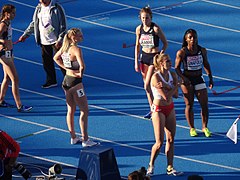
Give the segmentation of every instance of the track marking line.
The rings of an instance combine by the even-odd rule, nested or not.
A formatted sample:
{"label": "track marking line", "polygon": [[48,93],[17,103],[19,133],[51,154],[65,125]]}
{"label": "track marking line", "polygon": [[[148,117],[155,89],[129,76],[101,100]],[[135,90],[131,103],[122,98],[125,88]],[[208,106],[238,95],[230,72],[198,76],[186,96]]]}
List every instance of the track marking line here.
{"label": "track marking line", "polygon": [[[235,170],[236,171],[240,171],[240,168],[233,167],[209,162],[205,161],[198,160],[181,156],[174,155],[175,158],[188,161],[199,163],[222,168],[227,169]],[[13,120],[35,125],[43,127],[47,127],[50,129],[51,129],[67,133],[69,133],[68,130],[66,130],[59,128],[54,127],[38,123],[36,123],[26,120],[19,118],[8,116],[1,114],[0,115],[0,116]],[[101,138],[91,136],[89,137],[99,141],[106,142],[118,145],[123,147],[130,148],[146,152],[151,152],[151,150],[146,149],[131,145],[121,143],[117,143],[117,142]],[[43,160],[47,160],[50,162],[55,162],[59,163],[59,162],[36,156],[29,155],[25,153],[19,153],[25,155],[38,159]],[[71,165],[63,163],[60,163],[67,166],[76,167],[76,166]],[[165,156],[165,153],[160,153],[160,155]],[[78,133],[76,133],[80,135],[82,134]]]}
{"label": "track marking line", "polygon": [[212,1],[213,0],[209,1],[211,0],[201,0],[201,1],[213,4],[222,6],[227,7],[229,7],[235,9],[240,9],[240,7],[226,4]]}
{"label": "track marking line", "polygon": [[48,131],[53,130],[53,128],[51,127],[49,128],[48,128],[44,130],[39,131],[32,133],[22,136],[15,138],[15,140],[19,141],[21,139],[32,136],[40,134]]}
{"label": "track marking line", "polygon": [[[165,17],[169,17],[170,18],[179,20],[189,22],[196,24],[201,24],[199,25],[207,26],[215,28],[229,31],[233,32],[240,33],[240,30],[236,29],[229,28],[221,26],[211,24],[202,22],[189,19],[183,18],[176,16],[174,16],[162,13],[157,12],[153,12],[153,14],[157,14]],[[122,4],[124,3],[119,3],[109,0],[104,0],[102,1],[108,2],[112,4],[116,4],[120,6],[129,7],[129,6],[130,5]],[[130,8],[139,10],[142,9],[134,6],[130,6],[130,7]]]}

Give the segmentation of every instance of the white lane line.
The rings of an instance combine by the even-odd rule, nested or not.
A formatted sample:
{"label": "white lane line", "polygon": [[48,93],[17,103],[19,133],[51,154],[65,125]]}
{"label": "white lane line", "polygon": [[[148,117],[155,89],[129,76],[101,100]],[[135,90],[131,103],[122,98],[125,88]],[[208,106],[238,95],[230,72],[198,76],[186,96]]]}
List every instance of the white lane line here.
{"label": "white lane line", "polygon": [[[222,168],[227,169],[238,171],[240,171],[240,168],[233,167],[209,162],[186,157],[174,155],[175,158],[184,160],[208,165]],[[67,133],[69,133],[68,130],[66,130],[59,128],[54,127],[43,124],[37,123],[19,118],[9,116],[1,114],[0,115],[2,117],[26,123],[36,125],[42,127],[46,127],[49,129],[51,129]],[[118,145],[123,147],[130,148],[138,150],[147,152],[151,152],[151,150],[131,145],[120,143],[118,143],[114,141],[104,139],[91,136],[90,136],[91,138],[104,142],[106,142]],[[21,154],[30,156],[37,159],[44,160],[48,160],[48,159],[36,156],[29,155],[24,153],[21,153]],[[65,164],[61,163],[61,164],[69,166],[76,167],[69,164]],[[159,153],[164,156],[165,156],[165,153]],[[56,162],[57,161],[49,161],[52,162]],[[76,133],[80,135],[82,134],[78,133]]]}
{"label": "white lane line", "polygon": [[86,16],[79,17],[79,18],[83,18],[86,19],[91,17],[95,17],[105,15],[116,12],[123,11],[129,9],[129,8],[124,7],[124,8],[113,10],[100,13],[93,14]]}
{"label": "white lane line", "polygon": [[211,0],[212,1],[208,0],[201,0],[201,1],[213,4],[222,6],[227,7],[229,7],[235,9],[240,9],[240,7],[227,4],[216,2],[215,2]]}
{"label": "white lane line", "polygon": [[175,7],[182,6],[182,5],[192,3],[200,1],[198,0],[190,0],[192,1],[178,2],[180,3],[171,4],[166,6],[162,6],[157,8],[152,8],[152,11],[164,9],[170,9]]}
{"label": "white lane line", "polygon": [[36,135],[43,133],[44,133],[53,129],[54,128],[49,128],[39,131],[37,131],[33,133],[27,134],[20,137],[15,138],[15,140],[19,141],[20,140],[24,138]]}
{"label": "white lane line", "polygon": [[[174,16],[158,12],[152,12],[155,14],[170,18],[175,19],[177,19],[183,21],[190,22],[195,24],[199,24],[205,26],[207,26],[215,28],[229,31],[233,32],[240,33],[240,30],[236,29],[228,28],[221,26],[211,24],[198,21],[188,19],[179,17],[178,16]],[[102,1],[108,2],[114,4],[115,4],[122,6],[127,7],[130,5],[122,4],[124,3],[119,3],[112,1],[108,0],[104,0]],[[132,6],[130,6],[133,10],[134,9],[140,10],[141,8],[136,7]]]}

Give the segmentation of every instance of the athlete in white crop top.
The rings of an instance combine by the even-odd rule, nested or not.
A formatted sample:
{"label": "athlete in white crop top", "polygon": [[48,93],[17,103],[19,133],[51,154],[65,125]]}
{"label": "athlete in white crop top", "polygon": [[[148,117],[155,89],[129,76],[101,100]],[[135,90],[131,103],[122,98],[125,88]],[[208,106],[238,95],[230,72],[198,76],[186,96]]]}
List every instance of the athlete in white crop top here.
{"label": "athlete in white crop top", "polygon": [[178,172],[173,168],[174,148],[174,138],[176,131],[176,118],[173,101],[173,96],[178,96],[178,81],[177,76],[175,72],[170,72],[171,66],[171,61],[169,55],[165,54],[158,54],[154,56],[154,66],[157,71],[153,75],[151,79],[151,85],[154,98],[153,103],[151,108],[152,114],[152,120],[154,131],[155,139],[155,143],[152,147],[151,155],[148,169],[147,170],[147,175],[151,176],[154,172],[154,164],[160,150],[163,144],[164,140],[164,132],[166,136],[166,143],[165,150],[167,158],[167,167],[166,174],[171,175],[177,176],[183,174],[182,172]]}
{"label": "athlete in white crop top", "polygon": [[[173,78],[170,71],[168,71],[169,80],[168,78],[167,82],[162,76],[160,72],[158,72],[160,71],[156,72],[159,76],[161,78],[162,84],[164,83],[166,87],[171,88],[173,87]],[[152,90],[154,99],[162,99],[162,97],[160,93],[159,92],[159,88],[156,87],[151,85]]]}

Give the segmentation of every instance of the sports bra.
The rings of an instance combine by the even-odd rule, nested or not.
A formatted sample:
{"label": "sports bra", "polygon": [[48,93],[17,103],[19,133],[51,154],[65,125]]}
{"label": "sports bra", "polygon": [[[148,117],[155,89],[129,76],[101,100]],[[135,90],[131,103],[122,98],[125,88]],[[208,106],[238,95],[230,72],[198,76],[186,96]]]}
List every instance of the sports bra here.
{"label": "sports bra", "polygon": [[201,46],[198,45],[198,49],[197,53],[193,54],[190,54],[190,53],[187,47],[184,47],[185,55],[184,59],[183,60],[183,64],[184,72],[187,71],[195,71],[202,70],[203,58],[202,52],[201,50]]}
{"label": "sports bra", "polygon": [[[170,71],[168,71],[169,78],[167,82],[162,76],[160,72],[159,71],[157,72],[162,81],[172,87],[173,87],[173,78]],[[154,99],[162,99],[162,97],[158,91],[158,89],[156,87],[152,86],[151,87]]]}
{"label": "sports bra", "polygon": [[139,43],[141,44],[142,48],[150,48],[159,47],[159,37],[155,34],[154,29],[155,23],[152,22],[150,28],[147,32],[144,31],[143,26],[144,25],[141,25],[140,30],[140,36]]}
{"label": "sports bra", "polygon": [[0,39],[5,40],[12,40],[12,28],[10,22],[9,24],[4,21],[1,21],[0,23],[3,23],[7,25],[7,30],[3,32],[1,36],[0,35]]}
{"label": "sports bra", "polygon": [[68,69],[75,70],[79,70],[80,66],[77,60],[72,61],[71,59],[70,61],[70,56],[68,52],[64,52],[61,56],[61,57],[63,61],[64,67],[66,67]]}

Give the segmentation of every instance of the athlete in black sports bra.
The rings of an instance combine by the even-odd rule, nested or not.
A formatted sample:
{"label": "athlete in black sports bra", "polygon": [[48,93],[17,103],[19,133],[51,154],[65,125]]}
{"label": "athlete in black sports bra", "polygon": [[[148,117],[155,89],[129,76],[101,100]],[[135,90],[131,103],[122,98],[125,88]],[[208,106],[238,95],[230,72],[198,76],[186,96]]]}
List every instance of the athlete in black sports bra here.
{"label": "athlete in black sports bra", "polygon": [[0,25],[3,27],[2,32],[0,35],[0,57],[4,55],[9,56],[7,57],[11,57],[13,55],[12,52],[13,52],[12,49],[12,30],[10,22],[11,21],[7,22],[6,20],[2,20],[1,19],[0,24],[4,24],[5,25]]}
{"label": "athlete in black sports bra", "polygon": [[0,63],[2,64],[4,73],[4,77],[2,81],[0,95],[0,107],[16,107],[4,101],[5,96],[8,88],[8,86],[11,81],[12,87],[12,91],[13,95],[17,108],[18,112],[25,112],[29,111],[33,108],[29,106],[23,106],[20,99],[19,88],[19,81],[15,65],[14,64],[12,36],[11,20],[13,20],[16,14],[16,9],[13,5],[7,4],[2,7],[0,21]]}
{"label": "athlete in black sports bra", "polygon": [[[136,35],[135,56],[135,71],[137,72],[141,71],[142,76],[144,83],[144,89],[145,89],[149,104],[150,109],[151,107],[153,99],[153,98],[150,85],[150,81],[152,76],[154,72],[153,62],[153,58],[156,54],[165,52],[167,48],[168,44],[165,36],[161,28],[156,24],[152,22],[152,12],[150,8],[151,7],[146,7],[142,8],[139,14],[142,24],[138,25],[136,29]],[[148,113],[148,114],[143,117],[149,119],[151,118],[151,112]],[[162,46],[159,50],[159,41],[163,42],[162,43]],[[140,50],[141,48],[141,52],[140,54]],[[139,60],[140,58],[140,62],[139,64]]]}
{"label": "athlete in black sports bra", "polygon": [[[88,125],[88,103],[83,84],[82,82],[83,74],[85,67],[81,48],[76,45],[83,40],[83,36],[81,31],[77,28],[71,28],[64,37],[63,44],[60,50],[55,54],[54,59],[57,64],[61,67],[66,70],[66,74],[63,81],[62,85],[66,96],[67,110],[68,108],[67,117],[67,123],[68,127],[71,137],[71,144],[76,144],[82,141],[82,146],[84,147],[97,145],[98,143],[92,141],[89,138],[87,129]],[[76,106],[78,106],[81,112],[79,118],[82,135],[82,139],[76,135],[74,124],[74,114],[76,110]]]}
{"label": "athlete in black sports bra", "polygon": [[[208,105],[208,97],[207,88],[203,78],[202,69],[203,66],[209,78],[209,89],[213,88],[213,79],[211,70],[210,65],[208,61],[206,48],[204,48],[198,45],[198,41],[197,32],[193,29],[189,29],[184,33],[182,47],[177,53],[176,56],[175,65],[175,69],[178,75],[182,80],[181,88],[184,96],[184,100],[186,105],[185,110],[185,115],[187,120],[190,127],[190,136],[196,136],[198,135],[195,128],[194,123],[194,113],[193,111],[194,97],[195,94],[197,98],[201,107],[202,129],[206,137],[211,136],[211,133],[207,127],[208,123],[209,114]],[[182,72],[181,65],[183,65],[183,70]]]}

